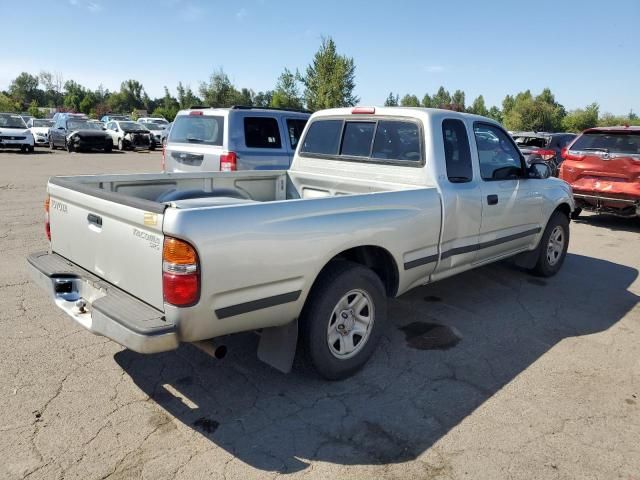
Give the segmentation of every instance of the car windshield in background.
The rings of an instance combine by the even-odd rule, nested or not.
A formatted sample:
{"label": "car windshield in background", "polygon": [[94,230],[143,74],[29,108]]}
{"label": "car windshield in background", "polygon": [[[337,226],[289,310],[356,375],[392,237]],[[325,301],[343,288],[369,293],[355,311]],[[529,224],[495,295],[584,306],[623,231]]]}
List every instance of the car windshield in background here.
{"label": "car windshield in background", "polygon": [[67,130],[98,130],[102,129],[97,125],[86,121],[79,121],[81,120],[75,121],[72,120],[67,122]]}
{"label": "car windshield in background", "polygon": [[120,128],[124,130],[144,130],[147,128],[146,127],[138,123],[131,121],[120,121],[119,124]]}
{"label": "car windshield in background", "polygon": [[531,147],[544,148],[549,144],[551,137],[533,137],[519,136],[515,136],[514,139],[515,143],[520,147]]}
{"label": "car windshield in background", "polygon": [[4,114],[0,114],[0,128],[26,128],[26,125],[22,118],[16,115]]}
{"label": "car windshield in background", "polygon": [[139,124],[142,126],[151,130],[162,130],[164,129],[162,125],[154,123],[144,122],[146,123]]}
{"label": "car windshield in background", "polygon": [[33,120],[33,127],[51,127],[53,126],[53,122],[49,120],[46,120],[37,119]]}
{"label": "car windshield in background", "polygon": [[159,119],[157,120],[153,120],[150,122],[149,123],[160,125],[167,125],[169,122],[165,120]]}
{"label": "car windshield in background", "polygon": [[220,146],[222,144],[224,124],[224,118],[220,116],[188,115],[181,115],[176,118],[172,127],[168,141],[171,143],[191,143]]}
{"label": "car windshield in background", "polygon": [[571,147],[571,151],[592,151],[614,154],[621,154],[640,155],[640,132],[593,132],[586,133],[579,137]]}

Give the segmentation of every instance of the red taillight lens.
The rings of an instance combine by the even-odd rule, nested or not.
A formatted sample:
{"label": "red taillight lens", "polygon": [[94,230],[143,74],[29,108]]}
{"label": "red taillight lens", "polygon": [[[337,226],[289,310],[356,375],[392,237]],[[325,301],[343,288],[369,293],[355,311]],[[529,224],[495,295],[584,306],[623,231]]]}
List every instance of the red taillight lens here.
{"label": "red taillight lens", "polygon": [[220,171],[237,171],[237,156],[235,152],[228,152],[220,155]]}
{"label": "red taillight lens", "polygon": [[375,114],[375,107],[356,107],[352,109],[351,113],[354,114]]}
{"label": "red taillight lens", "polygon": [[203,114],[204,113],[200,110],[194,110],[189,112],[189,115],[196,116],[202,116]]}
{"label": "red taillight lens", "polygon": [[548,161],[554,158],[556,154],[554,150],[542,149],[538,149],[533,152],[537,154],[545,161]]}
{"label": "red taillight lens", "polygon": [[585,155],[578,153],[575,151],[567,150],[564,155],[564,160],[580,161],[584,161]]}
{"label": "red taillight lens", "polygon": [[50,201],[50,197],[46,197],[44,204],[45,212],[45,230],[48,240],[51,241],[50,219],[49,214]]}
{"label": "red taillight lens", "polygon": [[188,243],[182,240],[169,237],[165,237],[163,248],[163,293],[165,302],[176,306],[183,307],[193,305],[198,301],[200,294],[200,285],[199,264],[197,254],[194,248]]}

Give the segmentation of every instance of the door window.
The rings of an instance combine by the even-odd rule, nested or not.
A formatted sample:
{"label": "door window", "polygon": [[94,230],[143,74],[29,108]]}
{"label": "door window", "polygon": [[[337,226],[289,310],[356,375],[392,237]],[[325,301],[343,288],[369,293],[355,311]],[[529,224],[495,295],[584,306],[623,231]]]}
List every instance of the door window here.
{"label": "door window", "polygon": [[277,120],[270,117],[244,117],[245,144],[249,148],[260,148],[281,149],[281,140]]}
{"label": "door window", "polygon": [[493,125],[482,123],[477,123],[473,126],[478,153],[482,179],[487,181],[516,179],[522,176],[523,169],[522,158],[519,151],[513,142],[503,130]]}
{"label": "door window", "polygon": [[308,120],[300,119],[287,119],[286,121],[287,129],[291,147],[293,149],[295,149],[297,145],[306,124]]}
{"label": "door window", "polygon": [[473,178],[471,158],[469,143],[466,128],[462,121],[454,119],[447,119],[443,121],[442,127],[447,175],[450,182],[455,183],[462,183],[471,182]]}

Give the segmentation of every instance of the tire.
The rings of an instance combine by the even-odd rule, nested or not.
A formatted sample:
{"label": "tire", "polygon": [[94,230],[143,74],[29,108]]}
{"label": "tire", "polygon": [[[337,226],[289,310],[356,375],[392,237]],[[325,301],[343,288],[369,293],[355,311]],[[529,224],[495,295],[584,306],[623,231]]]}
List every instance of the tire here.
{"label": "tire", "polygon": [[124,151],[124,146],[123,141],[124,140],[120,139],[118,141],[118,150],[123,151]]}
{"label": "tire", "polygon": [[307,359],[318,374],[329,380],[337,380],[349,377],[363,367],[374,351],[385,327],[387,314],[387,300],[384,287],[380,279],[372,270],[356,263],[344,261],[333,261],[320,274],[307,300],[299,321],[301,346]]}
{"label": "tire", "polygon": [[72,145],[70,144],[65,140],[65,147],[67,151],[67,152],[72,153],[74,152],[74,149]]}
{"label": "tire", "polygon": [[569,220],[566,215],[556,210],[552,215],[545,229],[538,248],[539,252],[538,260],[532,271],[533,274],[544,277],[550,277],[556,274],[560,269],[565,259],[570,237],[569,226]]}
{"label": "tire", "polygon": [[28,148],[26,149],[28,153],[33,153],[35,149],[35,147],[33,146],[28,146],[30,147],[26,147]]}
{"label": "tire", "polygon": [[24,145],[21,145],[20,148],[20,152],[24,154],[25,152],[26,154],[27,149],[28,148]]}
{"label": "tire", "polygon": [[577,207],[571,214],[570,217],[572,220],[576,220],[580,215],[582,211],[582,208]]}
{"label": "tire", "polygon": [[50,135],[49,138],[49,146],[50,150],[55,150],[56,148],[53,142],[53,140]]}

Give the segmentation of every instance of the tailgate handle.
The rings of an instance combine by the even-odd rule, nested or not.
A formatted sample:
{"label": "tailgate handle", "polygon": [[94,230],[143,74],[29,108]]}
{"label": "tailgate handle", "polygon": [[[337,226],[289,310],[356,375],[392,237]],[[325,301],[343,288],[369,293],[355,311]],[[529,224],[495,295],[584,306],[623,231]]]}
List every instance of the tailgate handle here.
{"label": "tailgate handle", "polygon": [[93,224],[99,227],[102,227],[102,217],[95,214],[88,214],[87,219],[90,224]]}

